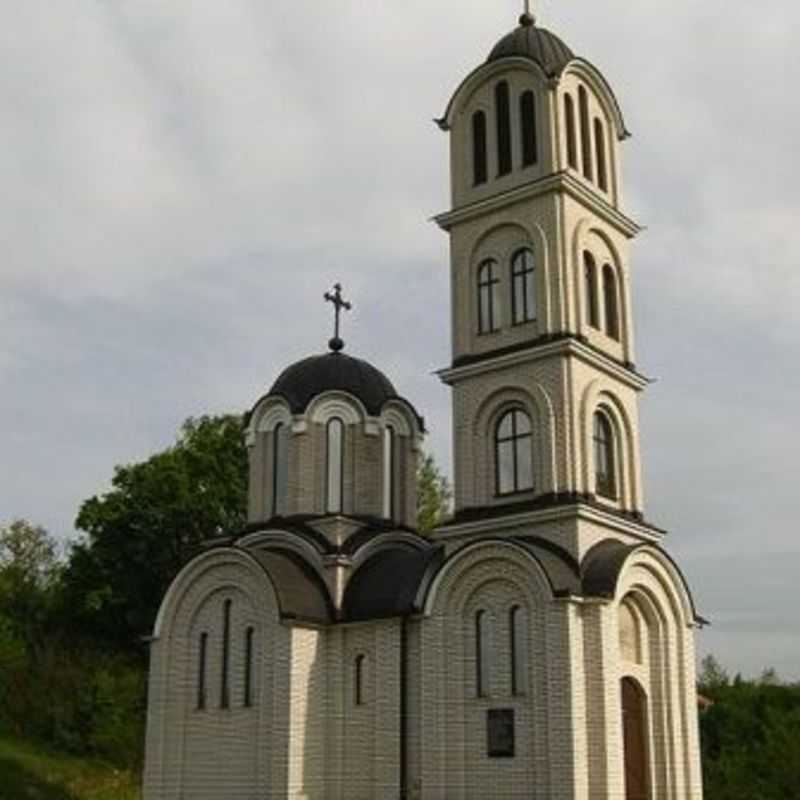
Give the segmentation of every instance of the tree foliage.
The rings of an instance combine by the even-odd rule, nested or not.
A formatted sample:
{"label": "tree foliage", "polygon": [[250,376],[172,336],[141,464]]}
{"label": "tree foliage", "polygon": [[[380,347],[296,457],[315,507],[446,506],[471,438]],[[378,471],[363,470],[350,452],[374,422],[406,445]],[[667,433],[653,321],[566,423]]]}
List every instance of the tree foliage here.
{"label": "tree foliage", "polygon": [[207,538],[237,532],[244,524],[246,509],[247,456],[243,440],[241,417],[230,415],[187,420],[183,425],[175,445],[140,463],[116,468],[110,492],[84,501],[75,524],[86,536],[73,548],[65,576],[65,592],[84,629],[125,649],[138,649],[138,639],[150,633],[163,594],[176,573]]}
{"label": "tree foliage", "polygon": [[449,516],[451,508],[452,490],[449,481],[439,468],[431,454],[425,454],[420,462],[417,473],[417,488],[418,492],[417,507],[417,527],[421,534],[429,534]]}

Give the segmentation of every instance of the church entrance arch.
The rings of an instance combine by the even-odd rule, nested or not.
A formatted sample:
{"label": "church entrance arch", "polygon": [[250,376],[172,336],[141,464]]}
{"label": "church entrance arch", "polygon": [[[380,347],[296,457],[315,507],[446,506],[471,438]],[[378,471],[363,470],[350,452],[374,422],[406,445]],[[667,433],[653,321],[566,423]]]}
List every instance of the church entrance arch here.
{"label": "church entrance arch", "polygon": [[636,681],[631,678],[623,678],[621,687],[624,746],[625,800],[650,800],[649,785],[649,773],[647,739],[647,699],[644,692]]}

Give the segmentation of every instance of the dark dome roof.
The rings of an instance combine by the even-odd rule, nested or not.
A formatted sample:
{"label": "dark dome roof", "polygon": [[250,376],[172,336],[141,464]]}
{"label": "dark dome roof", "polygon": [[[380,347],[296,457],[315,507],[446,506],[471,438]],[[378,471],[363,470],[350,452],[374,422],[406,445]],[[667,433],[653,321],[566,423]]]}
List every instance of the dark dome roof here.
{"label": "dark dome roof", "polygon": [[522,17],[520,26],[504,37],[495,46],[486,61],[490,62],[507,57],[523,57],[534,61],[540,65],[548,76],[558,75],[574,57],[573,52],[559,37],[547,30],[536,26],[531,17]]}
{"label": "dark dome roof", "polygon": [[366,361],[351,357],[342,353],[333,352],[306,358],[290,366],[282,372],[268,394],[282,396],[289,404],[293,413],[303,413],[313,398],[326,391],[341,391],[349,393],[359,399],[371,415],[378,415],[387,400],[398,398],[395,388],[384,374]]}

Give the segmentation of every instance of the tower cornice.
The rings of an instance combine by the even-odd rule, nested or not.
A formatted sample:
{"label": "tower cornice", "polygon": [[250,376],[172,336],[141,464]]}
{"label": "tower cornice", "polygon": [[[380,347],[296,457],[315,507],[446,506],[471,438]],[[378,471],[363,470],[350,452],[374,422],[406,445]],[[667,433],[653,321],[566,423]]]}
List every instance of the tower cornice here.
{"label": "tower cornice", "polygon": [[509,351],[489,352],[473,362],[454,366],[437,371],[437,374],[444,383],[451,385],[462,380],[501,369],[556,356],[573,356],[593,366],[636,391],[643,391],[652,381],[629,366],[624,365],[574,336],[567,335],[556,340],[543,343],[533,342],[529,345]]}
{"label": "tower cornice", "polygon": [[579,201],[630,240],[644,229],[637,222],[614,207],[572,174],[562,171],[524,185],[454,209],[435,216],[434,221],[444,230],[448,232],[458,225],[500,210],[524,200],[547,194],[562,192]]}

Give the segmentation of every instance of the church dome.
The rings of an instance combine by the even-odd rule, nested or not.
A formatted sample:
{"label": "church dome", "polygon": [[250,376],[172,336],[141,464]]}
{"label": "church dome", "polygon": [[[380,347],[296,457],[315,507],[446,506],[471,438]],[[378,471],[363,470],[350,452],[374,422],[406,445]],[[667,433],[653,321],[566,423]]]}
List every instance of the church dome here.
{"label": "church dome", "polygon": [[341,352],[331,352],[323,355],[312,356],[295,363],[283,371],[270,390],[269,396],[281,396],[287,401],[293,413],[303,413],[313,398],[327,391],[342,391],[352,395],[361,401],[369,414],[378,416],[385,403],[392,399],[399,399],[393,384],[382,372],[366,361],[349,356]]}
{"label": "church dome", "polygon": [[539,64],[548,76],[558,76],[574,57],[573,52],[559,37],[547,30],[536,26],[531,15],[522,15],[519,26],[500,40],[492,50],[487,60],[491,62],[508,57],[521,57],[529,59]]}

